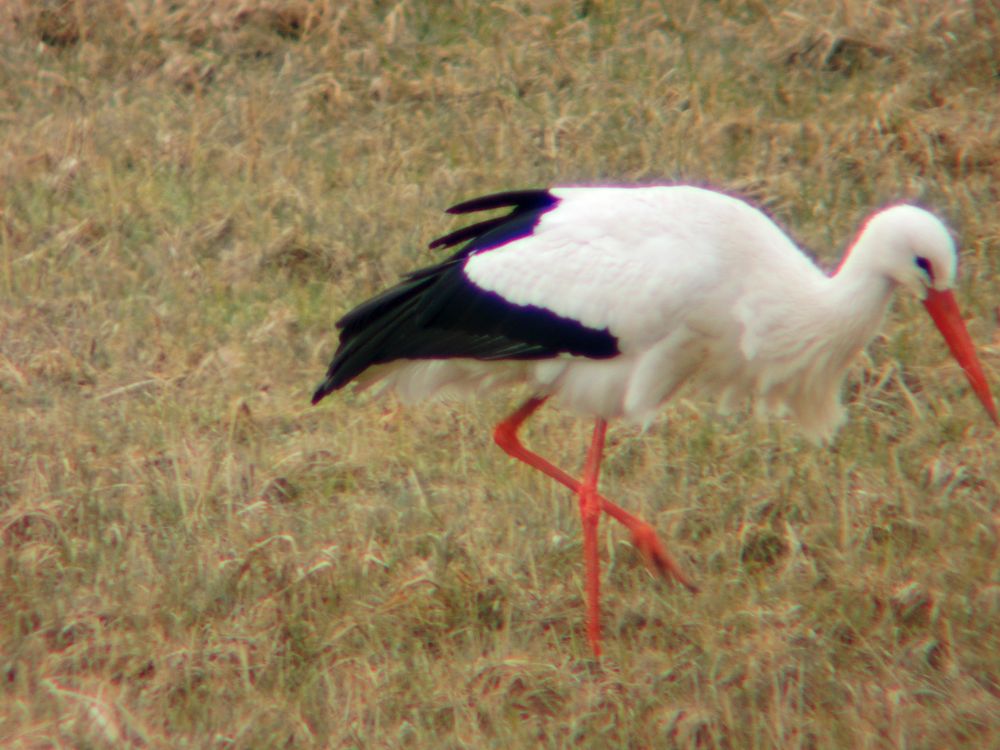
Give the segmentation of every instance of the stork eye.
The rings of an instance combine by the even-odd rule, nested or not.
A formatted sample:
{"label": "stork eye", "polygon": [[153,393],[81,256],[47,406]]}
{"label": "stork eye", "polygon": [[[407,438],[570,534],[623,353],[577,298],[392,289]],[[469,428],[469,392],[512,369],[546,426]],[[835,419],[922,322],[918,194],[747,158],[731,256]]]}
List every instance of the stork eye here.
{"label": "stork eye", "polygon": [[915,261],[917,266],[925,273],[929,281],[933,282],[934,278],[933,270],[930,263],[927,258],[921,257],[917,257]]}

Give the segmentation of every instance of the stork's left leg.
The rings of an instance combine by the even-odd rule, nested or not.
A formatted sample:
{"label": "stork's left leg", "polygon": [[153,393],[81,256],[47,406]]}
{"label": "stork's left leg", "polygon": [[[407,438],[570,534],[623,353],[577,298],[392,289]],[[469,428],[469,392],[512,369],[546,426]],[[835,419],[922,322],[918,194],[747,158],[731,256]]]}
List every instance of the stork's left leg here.
{"label": "stork's left leg", "polygon": [[601,508],[601,499],[597,492],[600,468],[607,429],[607,422],[601,418],[597,418],[591,443],[588,451],[582,479],[579,487],[578,494],[584,538],[584,557],[585,561],[587,604],[588,608],[587,621],[588,638],[596,658],[601,658],[599,590],[600,564],[597,543],[597,534]]}

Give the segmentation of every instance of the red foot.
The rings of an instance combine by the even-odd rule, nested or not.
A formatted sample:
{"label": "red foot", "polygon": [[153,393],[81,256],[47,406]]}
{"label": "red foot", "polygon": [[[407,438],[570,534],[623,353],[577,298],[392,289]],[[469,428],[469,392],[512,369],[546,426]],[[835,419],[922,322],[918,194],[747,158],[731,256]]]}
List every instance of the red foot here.
{"label": "red foot", "polygon": [[699,589],[682,570],[676,560],[663,546],[653,528],[647,524],[643,523],[632,528],[633,544],[643,555],[650,568],[666,579],[675,581],[683,586],[692,593],[698,593]]}

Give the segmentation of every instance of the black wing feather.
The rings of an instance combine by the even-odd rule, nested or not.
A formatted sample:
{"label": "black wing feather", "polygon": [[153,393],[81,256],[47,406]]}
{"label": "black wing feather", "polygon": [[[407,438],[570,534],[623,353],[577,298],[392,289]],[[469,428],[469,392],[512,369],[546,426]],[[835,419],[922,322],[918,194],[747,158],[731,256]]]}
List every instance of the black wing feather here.
{"label": "black wing feather", "polygon": [[512,215],[519,212],[550,208],[558,203],[558,199],[548,190],[542,189],[530,189],[532,190],[509,191],[483,196],[457,204],[447,209],[447,213],[454,214],[460,214],[490,210],[507,207],[513,207]]}
{"label": "black wing feather", "polygon": [[480,235],[502,226],[511,219],[509,216],[501,216],[461,228],[449,234],[434,240],[428,245],[429,249],[436,249],[440,247],[451,247],[467,240],[472,239]]}
{"label": "black wing feather", "polygon": [[496,194],[459,204],[448,211],[462,213],[512,206],[510,214],[478,223],[437,239],[430,247],[449,247],[468,240],[467,244],[441,264],[414,271],[393,287],[356,307],[337,322],[341,342],[324,380],[313,395],[313,403],[350,382],[369,367],[402,359],[437,359],[458,357],[485,360],[515,359],[524,360],[545,358],[564,353],[595,358],[608,358],[619,354],[617,339],[606,329],[593,329],[540,307],[513,304],[499,295],[476,286],[464,273],[464,264],[469,255],[490,250],[531,234],[542,215],[556,205],[559,200],[543,189]]}

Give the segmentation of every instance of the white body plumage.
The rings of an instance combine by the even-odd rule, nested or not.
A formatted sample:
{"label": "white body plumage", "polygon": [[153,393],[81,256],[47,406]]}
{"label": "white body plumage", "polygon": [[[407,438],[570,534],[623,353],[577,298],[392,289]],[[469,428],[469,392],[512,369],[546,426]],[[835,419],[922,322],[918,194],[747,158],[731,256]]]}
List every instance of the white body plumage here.
{"label": "white body plumage", "polygon": [[466,258],[462,271],[471,283],[515,305],[533,305],[595,329],[606,329],[618,340],[619,356],[603,359],[561,354],[546,359],[485,361],[467,358],[401,360],[372,367],[359,381],[366,384],[381,380],[407,401],[445,393],[466,393],[522,381],[563,407],[582,414],[644,422],[682,386],[690,386],[699,395],[717,398],[725,409],[752,400],[769,412],[789,411],[807,436],[817,441],[831,437],[844,418],[839,393],[849,361],[875,335],[896,286],[903,283],[920,295],[929,280],[913,261],[913,245],[930,264],[934,288],[948,289],[954,282],[957,254],[947,230],[932,214],[912,206],[895,206],[871,217],[836,275],[826,276],[764,213],[731,196],[686,185],[637,188],[555,188],[549,191],[559,204],[541,215],[530,234]]}

